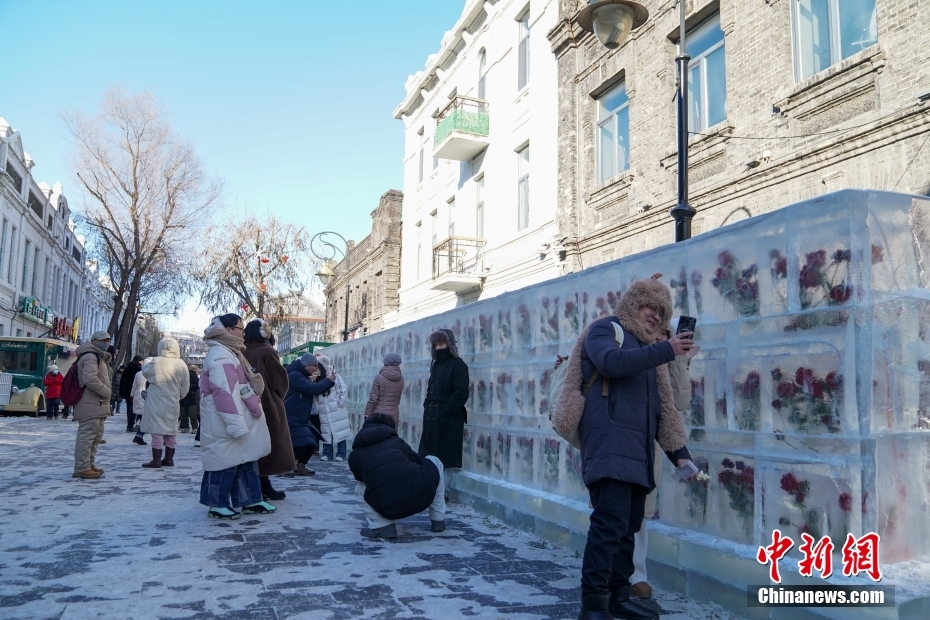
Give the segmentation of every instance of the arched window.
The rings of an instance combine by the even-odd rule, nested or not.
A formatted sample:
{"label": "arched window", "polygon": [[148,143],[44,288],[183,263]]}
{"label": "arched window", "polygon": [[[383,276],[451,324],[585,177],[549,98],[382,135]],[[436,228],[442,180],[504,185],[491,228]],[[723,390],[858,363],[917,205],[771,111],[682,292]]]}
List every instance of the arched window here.
{"label": "arched window", "polygon": [[486,100],[486,83],[487,57],[486,50],[482,49],[479,53],[479,66],[478,89],[477,97],[482,100]]}

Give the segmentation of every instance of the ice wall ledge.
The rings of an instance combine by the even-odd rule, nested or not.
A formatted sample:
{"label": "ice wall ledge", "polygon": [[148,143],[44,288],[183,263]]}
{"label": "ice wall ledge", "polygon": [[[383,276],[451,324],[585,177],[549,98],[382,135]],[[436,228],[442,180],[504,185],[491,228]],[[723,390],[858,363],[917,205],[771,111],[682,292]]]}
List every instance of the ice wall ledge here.
{"label": "ice wall ledge", "polygon": [[[715,603],[743,618],[779,620],[861,619],[866,620],[925,620],[930,617],[930,564],[913,562],[882,566],[884,577],[882,584],[896,586],[896,608],[853,609],[806,608],[750,609],[746,607],[746,586],[770,583],[767,569],[754,559],[756,548],[651,521],[649,525],[648,573],[650,582],[699,600]],[[450,498],[529,533],[582,555],[586,541],[590,510],[584,503],[463,470],[455,475],[450,486]],[[803,577],[798,574],[795,562],[783,561],[780,565],[784,585],[834,585],[873,584],[870,580],[840,577],[827,580]]]}

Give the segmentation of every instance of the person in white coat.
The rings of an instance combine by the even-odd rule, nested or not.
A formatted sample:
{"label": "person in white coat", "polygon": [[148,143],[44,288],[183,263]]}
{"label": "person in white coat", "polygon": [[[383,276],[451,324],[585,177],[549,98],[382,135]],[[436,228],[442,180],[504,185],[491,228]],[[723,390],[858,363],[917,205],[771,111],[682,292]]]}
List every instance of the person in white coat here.
{"label": "person in white coat", "polygon": [[200,436],[204,472],[200,494],[200,503],[209,507],[208,517],[219,519],[237,519],[243,514],[267,514],[277,509],[263,500],[257,460],[271,453],[271,439],[260,401],[265,386],[261,376],[254,373],[242,353],[245,349],[242,318],[234,314],[227,314],[213,319],[204,336],[207,351],[200,380],[201,402]]}
{"label": "person in white coat", "polygon": [[[348,390],[344,380],[336,373],[334,388],[315,398],[316,411],[320,418],[321,432],[323,436],[323,442],[321,450],[321,461],[327,461],[332,460],[341,461],[345,459],[347,451],[346,440],[353,436],[348,414],[347,403]],[[318,357],[321,370],[320,377],[326,377],[334,373],[333,366],[329,357],[323,355]],[[333,451],[334,444],[336,448],[336,453],[334,458]]]}
{"label": "person in white coat", "polygon": [[[152,461],[141,465],[145,468],[174,467],[173,457],[175,453],[180,411],[180,399],[186,395],[189,389],[189,373],[186,363],[180,359],[180,347],[174,339],[167,337],[160,340],[157,347],[158,356],[151,359],[143,365],[140,373],[148,383],[145,401],[145,410],[139,431],[151,434]],[[164,459],[161,455],[164,447]]]}

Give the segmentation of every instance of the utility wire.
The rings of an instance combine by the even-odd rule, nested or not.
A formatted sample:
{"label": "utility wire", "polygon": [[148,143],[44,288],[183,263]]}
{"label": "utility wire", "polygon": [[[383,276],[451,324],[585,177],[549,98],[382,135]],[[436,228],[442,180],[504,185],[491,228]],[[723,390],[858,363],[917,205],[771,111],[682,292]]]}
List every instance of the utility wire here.
{"label": "utility wire", "polygon": [[908,164],[901,176],[892,189],[893,192],[898,186],[901,182],[911,166],[914,162],[930,138],[930,131],[927,135],[920,147],[915,154],[911,159]]}

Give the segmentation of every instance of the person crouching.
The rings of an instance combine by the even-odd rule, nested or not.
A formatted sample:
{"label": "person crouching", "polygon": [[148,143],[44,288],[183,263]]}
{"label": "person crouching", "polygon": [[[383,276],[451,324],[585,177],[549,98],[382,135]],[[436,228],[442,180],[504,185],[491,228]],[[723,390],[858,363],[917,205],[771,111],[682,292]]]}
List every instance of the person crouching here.
{"label": "person crouching", "polygon": [[361,529],[361,535],[370,538],[397,538],[395,520],[412,516],[428,508],[432,532],[445,531],[445,506],[442,462],[435,456],[420,457],[396,432],[393,417],[383,414],[374,414],[367,419],[353,442],[353,449],[349,456],[349,467],[358,483],[356,487],[356,498],[366,515],[368,527]]}

